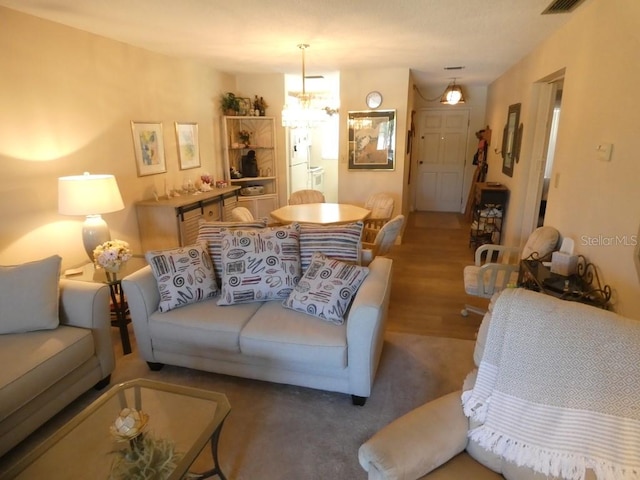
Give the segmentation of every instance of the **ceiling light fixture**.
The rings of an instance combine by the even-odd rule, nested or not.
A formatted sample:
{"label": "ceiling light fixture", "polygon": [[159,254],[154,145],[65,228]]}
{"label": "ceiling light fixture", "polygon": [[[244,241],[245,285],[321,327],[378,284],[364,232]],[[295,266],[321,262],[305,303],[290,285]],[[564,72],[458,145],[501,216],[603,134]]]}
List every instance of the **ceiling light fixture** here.
{"label": "ceiling light fixture", "polygon": [[302,58],[302,92],[293,95],[289,93],[289,100],[282,110],[282,126],[291,128],[302,127],[310,128],[326,121],[328,117],[338,112],[338,108],[332,108],[328,106],[320,107],[316,104],[323,99],[321,95],[315,98],[313,94],[306,92],[306,77],[305,52],[310,46],[309,44],[298,44],[297,47],[301,50]]}
{"label": "ceiling light fixture", "polygon": [[440,102],[444,104],[455,105],[459,103],[466,103],[460,86],[456,84],[456,79],[454,78],[452,82],[448,85],[441,97]]}

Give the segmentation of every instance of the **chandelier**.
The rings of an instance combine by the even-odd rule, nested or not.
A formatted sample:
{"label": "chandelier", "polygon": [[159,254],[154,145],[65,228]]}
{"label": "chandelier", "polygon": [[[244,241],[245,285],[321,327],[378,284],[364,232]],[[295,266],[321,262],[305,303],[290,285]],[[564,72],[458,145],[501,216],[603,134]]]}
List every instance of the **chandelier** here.
{"label": "chandelier", "polygon": [[306,89],[305,50],[311,46],[308,44],[298,44],[297,47],[301,50],[302,58],[302,92],[294,95],[289,95],[289,100],[285,105],[282,111],[282,126],[291,128],[304,127],[308,128],[316,126],[326,121],[328,117],[339,111],[329,107],[320,107],[317,105],[325,100],[324,96],[307,93]]}

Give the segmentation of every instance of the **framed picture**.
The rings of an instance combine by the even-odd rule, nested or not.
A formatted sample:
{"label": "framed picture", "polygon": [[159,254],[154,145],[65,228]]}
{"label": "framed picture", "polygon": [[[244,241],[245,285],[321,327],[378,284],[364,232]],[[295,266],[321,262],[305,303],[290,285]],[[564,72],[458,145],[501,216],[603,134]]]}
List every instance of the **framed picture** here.
{"label": "framed picture", "polygon": [[166,166],[164,148],[162,123],[158,122],[131,122],[134,148],[138,176],[152,175],[166,172]]}
{"label": "framed picture", "polygon": [[253,108],[252,101],[250,98],[244,98],[240,97],[239,99],[238,97],[239,103],[239,115],[242,116],[247,116],[249,115],[252,108]]}
{"label": "framed picture", "polygon": [[380,110],[378,111],[348,111],[348,120],[349,157],[348,166],[349,170],[395,170],[395,142],[396,138],[395,125],[395,110]]}
{"label": "framed picture", "polygon": [[175,124],[177,144],[180,168],[182,170],[201,167],[200,158],[198,136],[198,127],[197,123],[180,123],[176,122]]}

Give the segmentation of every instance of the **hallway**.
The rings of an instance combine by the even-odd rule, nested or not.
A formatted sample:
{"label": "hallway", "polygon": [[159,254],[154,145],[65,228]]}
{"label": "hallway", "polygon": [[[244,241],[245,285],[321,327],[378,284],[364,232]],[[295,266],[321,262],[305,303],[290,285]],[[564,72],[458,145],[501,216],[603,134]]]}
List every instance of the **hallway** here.
{"label": "hallway", "polygon": [[394,247],[389,257],[394,259],[394,273],[387,330],[392,331],[432,336],[474,340],[476,332],[482,319],[479,315],[471,313],[465,318],[459,313],[466,302],[484,308],[488,305],[488,300],[468,296],[464,291],[463,280],[463,267],[473,262],[473,251],[469,246],[469,224],[462,214],[434,212],[412,212],[409,217],[403,236],[403,243]]}

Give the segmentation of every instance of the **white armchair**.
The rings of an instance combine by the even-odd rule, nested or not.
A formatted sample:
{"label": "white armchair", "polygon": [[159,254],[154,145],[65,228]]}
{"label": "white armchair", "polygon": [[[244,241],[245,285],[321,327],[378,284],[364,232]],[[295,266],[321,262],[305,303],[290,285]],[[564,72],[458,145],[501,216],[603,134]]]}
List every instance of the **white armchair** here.
{"label": "white armchair", "polygon": [[[544,226],[538,228],[531,234],[522,250],[517,247],[488,244],[478,247],[475,253],[475,264],[464,267],[463,274],[464,287],[467,294],[483,298],[490,298],[496,293],[508,287],[517,283],[520,260],[534,256],[537,260],[548,260],[552,252],[557,250],[560,240],[560,233],[554,227]],[[482,315],[484,311],[474,306],[466,304],[460,313],[465,317],[470,312]]]}

